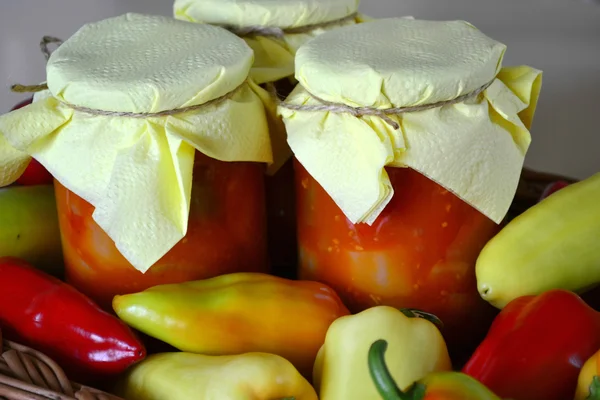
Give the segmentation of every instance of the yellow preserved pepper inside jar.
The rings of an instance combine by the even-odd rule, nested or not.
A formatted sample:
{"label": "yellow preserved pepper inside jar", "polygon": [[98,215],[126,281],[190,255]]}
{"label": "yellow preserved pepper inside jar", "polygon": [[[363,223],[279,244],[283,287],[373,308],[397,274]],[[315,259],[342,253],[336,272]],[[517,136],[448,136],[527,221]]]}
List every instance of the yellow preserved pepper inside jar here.
{"label": "yellow preserved pepper inside jar", "polygon": [[529,128],[541,86],[541,72],[528,67],[501,67],[505,47],[464,21],[427,21],[404,19],[385,19],[339,29],[317,37],[297,51],[296,78],[300,84],[279,107],[288,133],[288,141],[296,159],[296,171],[300,278],[322,281],[335,289],[353,313],[378,305],[419,309],[437,315],[444,323],[444,333],[451,346],[472,342],[472,334],[484,334],[486,325],[479,320],[492,311],[478,295],[475,277],[475,261],[483,246],[497,231],[513,200],[530,140]]}
{"label": "yellow preserved pepper inside jar", "polygon": [[[325,32],[364,21],[366,17],[358,13],[360,0],[174,0],[174,18],[197,23],[205,23],[221,26],[242,37],[255,52],[255,60],[249,76],[259,85],[272,84],[279,96],[286,97],[296,84],[293,80],[295,54],[298,48],[311,39]],[[266,192],[270,262],[274,273],[281,276],[292,277],[296,274],[297,256],[295,189],[291,153],[286,143],[283,125],[273,140],[274,162],[266,179]],[[272,124],[279,125],[280,121],[273,119]]]}
{"label": "yellow preserved pepper inside jar", "polygon": [[243,40],[222,28],[185,22],[165,17],[128,14],[84,26],[52,54],[47,66],[49,95],[40,98],[30,106],[0,117],[0,152],[7,155],[0,161],[1,181],[9,183],[18,177],[19,167],[33,157],[45,166],[54,176],[68,282],[109,310],[114,295],[138,292],[154,285],[202,279],[233,272],[266,272],[268,267],[264,189],[264,169],[273,159],[267,118],[259,87],[247,80],[253,61],[253,51]]}

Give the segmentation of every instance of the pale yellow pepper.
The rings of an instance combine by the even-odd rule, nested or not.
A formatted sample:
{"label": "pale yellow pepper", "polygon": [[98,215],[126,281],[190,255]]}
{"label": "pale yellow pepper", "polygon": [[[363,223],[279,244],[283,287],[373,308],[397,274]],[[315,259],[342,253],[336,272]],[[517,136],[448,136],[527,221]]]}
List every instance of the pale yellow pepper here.
{"label": "pale yellow pepper", "polygon": [[437,326],[428,319],[407,316],[402,311],[388,306],[378,306],[355,315],[342,317],[333,322],[327,333],[326,340],[318,353],[313,372],[313,382],[321,400],[375,400],[380,398],[376,388],[370,377],[367,361],[370,347],[375,341],[382,339],[388,341],[388,348],[385,357],[390,372],[400,388],[407,387],[432,372],[439,371],[450,371],[452,367],[446,344]]}
{"label": "pale yellow pepper", "polygon": [[117,388],[117,394],[128,400],[279,400],[292,398],[296,400],[317,400],[316,392],[306,379],[302,377],[292,364],[280,356],[264,353],[250,353],[234,356],[208,356],[182,352],[178,353],[165,353],[153,355],[130,369]]}

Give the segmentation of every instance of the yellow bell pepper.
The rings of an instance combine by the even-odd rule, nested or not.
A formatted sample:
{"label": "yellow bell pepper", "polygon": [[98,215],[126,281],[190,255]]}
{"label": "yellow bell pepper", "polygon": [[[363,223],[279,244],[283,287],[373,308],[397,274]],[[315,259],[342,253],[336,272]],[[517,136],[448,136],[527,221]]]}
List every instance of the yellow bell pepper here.
{"label": "yellow bell pepper", "polygon": [[579,375],[577,387],[575,395],[575,400],[585,400],[600,399],[600,355],[600,350],[587,360],[581,369]]}
{"label": "yellow bell pepper", "polygon": [[452,367],[446,344],[438,328],[432,320],[432,315],[408,310],[400,310],[386,306],[378,306],[355,315],[342,317],[333,322],[328,331],[325,342],[318,353],[313,372],[313,381],[321,400],[364,400],[381,398],[371,378],[367,361],[371,344],[378,340],[386,340],[389,346],[385,357],[390,373],[400,387],[407,387],[432,372],[443,371],[450,371]]}
{"label": "yellow bell pepper", "polygon": [[191,400],[195,399],[210,400],[281,400],[285,399],[306,400],[317,400],[316,392],[308,382],[293,366],[290,362],[279,356],[265,353],[250,353],[234,356],[208,356],[182,352],[155,354],[130,369],[118,385],[116,390],[117,394],[128,400]]}

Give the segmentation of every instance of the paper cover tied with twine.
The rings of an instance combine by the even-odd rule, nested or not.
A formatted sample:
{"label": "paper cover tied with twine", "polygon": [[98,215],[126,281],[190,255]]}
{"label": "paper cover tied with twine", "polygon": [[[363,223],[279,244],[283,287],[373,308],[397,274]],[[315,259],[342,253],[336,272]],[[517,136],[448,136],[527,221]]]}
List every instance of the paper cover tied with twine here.
{"label": "paper cover tied with twine", "polygon": [[531,141],[529,130],[541,88],[541,72],[525,66],[502,68],[502,60],[506,48],[464,21],[439,22],[407,19],[385,19],[330,31],[314,39],[297,52],[296,77],[300,84],[279,108],[288,131],[288,142],[298,160],[328,193],[352,222],[372,224],[394,195],[403,196],[401,186],[395,194],[384,167],[409,167],[423,174],[455,194],[497,223],[503,219],[514,197],[525,156]]}
{"label": "paper cover tied with twine", "polygon": [[222,26],[243,37],[255,52],[255,63],[251,72],[252,79],[260,84],[294,76],[294,58],[296,50],[303,44],[314,37],[329,30],[363,21],[366,17],[358,14],[359,0],[174,0],[174,14],[175,18],[192,22],[205,23]]}
{"label": "paper cover tied with twine", "polygon": [[192,172],[195,150],[222,161],[272,162],[272,154],[264,106],[254,84],[246,80],[253,61],[253,52],[242,39],[221,28],[184,22],[165,17],[127,14],[84,26],[53,53],[47,66],[47,83],[52,96],[43,96],[31,105],[0,117],[0,182],[7,184],[15,180],[31,155],[41,162],[62,184],[95,207],[93,218],[114,241],[121,253],[139,271],[145,272],[186,235],[190,203]]}

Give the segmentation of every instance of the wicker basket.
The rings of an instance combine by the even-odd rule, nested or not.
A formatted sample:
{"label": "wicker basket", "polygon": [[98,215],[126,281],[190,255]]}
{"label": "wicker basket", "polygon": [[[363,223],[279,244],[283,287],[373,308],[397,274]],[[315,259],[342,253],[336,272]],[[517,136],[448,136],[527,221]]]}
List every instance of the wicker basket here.
{"label": "wicker basket", "polygon": [[0,330],[0,341],[3,345],[0,361],[0,399],[13,400],[124,400],[113,395],[69,381],[62,369],[53,361],[43,354],[28,347],[6,340],[2,340],[2,334]]}

